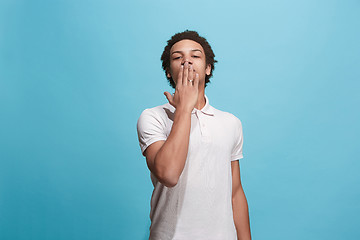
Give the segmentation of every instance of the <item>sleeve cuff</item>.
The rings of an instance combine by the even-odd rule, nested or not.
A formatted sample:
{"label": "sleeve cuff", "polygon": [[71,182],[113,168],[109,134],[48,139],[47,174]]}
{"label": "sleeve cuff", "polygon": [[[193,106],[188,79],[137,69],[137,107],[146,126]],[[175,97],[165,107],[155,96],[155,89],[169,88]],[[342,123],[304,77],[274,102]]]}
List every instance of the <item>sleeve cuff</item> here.
{"label": "sleeve cuff", "polygon": [[243,154],[242,153],[231,157],[231,161],[233,161],[238,160],[243,158]]}
{"label": "sleeve cuff", "polygon": [[141,147],[142,154],[144,155],[144,151],[152,144],[158,141],[166,141],[166,138],[162,137],[157,137],[159,138],[153,138],[144,144],[141,144],[140,148]]}

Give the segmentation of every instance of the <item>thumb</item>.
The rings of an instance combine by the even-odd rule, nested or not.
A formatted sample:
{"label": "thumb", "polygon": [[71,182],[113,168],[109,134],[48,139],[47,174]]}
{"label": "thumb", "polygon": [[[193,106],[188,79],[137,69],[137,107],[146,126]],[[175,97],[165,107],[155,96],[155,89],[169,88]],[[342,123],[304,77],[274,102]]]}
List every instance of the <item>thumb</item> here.
{"label": "thumb", "polygon": [[173,101],[173,96],[168,92],[164,92],[164,94],[171,105],[172,105]]}

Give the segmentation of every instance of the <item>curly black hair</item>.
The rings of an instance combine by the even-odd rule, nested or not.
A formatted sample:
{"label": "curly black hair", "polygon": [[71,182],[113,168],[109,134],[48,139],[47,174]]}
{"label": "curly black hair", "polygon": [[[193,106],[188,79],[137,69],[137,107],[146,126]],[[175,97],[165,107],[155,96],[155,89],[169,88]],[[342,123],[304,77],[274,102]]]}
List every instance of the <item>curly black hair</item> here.
{"label": "curly black hair", "polygon": [[[204,50],[206,59],[206,65],[210,64],[211,66],[211,70],[210,75],[206,75],[205,80],[205,88],[210,81],[209,79],[212,77],[212,74],[215,67],[214,65],[218,61],[214,59],[215,55],[210,45],[207,40],[203,37],[202,37],[195,31],[186,30],[183,32],[177,33],[171,37],[171,39],[167,41],[167,43],[161,56],[162,66],[162,67],[165,72],[165,76],[170,67],[170,50],[173,45],[178,42],[182,40],[187,39],[192,40],[200,44]],[[166,76],[168,80],[170,85],[174,88],[175,88],[175,83],[172,78],[173,77],[168,77]]]}

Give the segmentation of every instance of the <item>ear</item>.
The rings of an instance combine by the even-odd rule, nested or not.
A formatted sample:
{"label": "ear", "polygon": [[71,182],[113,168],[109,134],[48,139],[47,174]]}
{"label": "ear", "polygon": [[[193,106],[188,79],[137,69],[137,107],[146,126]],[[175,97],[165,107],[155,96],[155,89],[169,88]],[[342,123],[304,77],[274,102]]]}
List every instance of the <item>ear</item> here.
{"label": "ear", "polygon": [[211,64],[208,64],[206,67],[205,71],[206,75],[210,75],[211,73]]}
{"label": "ear", "polygon": [[171,78],[171,75],[169,69],[167,69],[166,72],[166,76],[169,78]]}

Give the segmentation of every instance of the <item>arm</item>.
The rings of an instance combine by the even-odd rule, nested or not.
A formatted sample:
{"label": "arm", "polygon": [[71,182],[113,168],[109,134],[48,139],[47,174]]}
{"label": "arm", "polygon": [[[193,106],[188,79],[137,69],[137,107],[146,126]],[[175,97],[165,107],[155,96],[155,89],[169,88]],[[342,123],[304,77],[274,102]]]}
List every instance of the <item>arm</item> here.
{"label": "arm", "polygon": [[193,72],[186,63],[181,72],[180,70],[177,82],[174,96],[167,92],[165,94],[170,104],[176,108],[175,115],[171,131],[166,141],[159,141],[152,144],[148,147],[144,153],[146,157],[149,169],[157,178],[161,183],[168,187],[172,187],[176,185],[185,165],[185,162],[187,157],[190,133],[191,125],[191,113],[198,99],[198,90],[199,76],[197,73],[193,84],[188,81],[188,79],[193,79]]}
{"label": "arm", "polygon": [[239,161],[237,160],[231,162],[232,174],[232,197],[233,213],[234,221],[237,233],[238,240],[251,240],[251,235],[249,218],[248,207],[247,201],[241,184],[240,176],[240,172]]}

